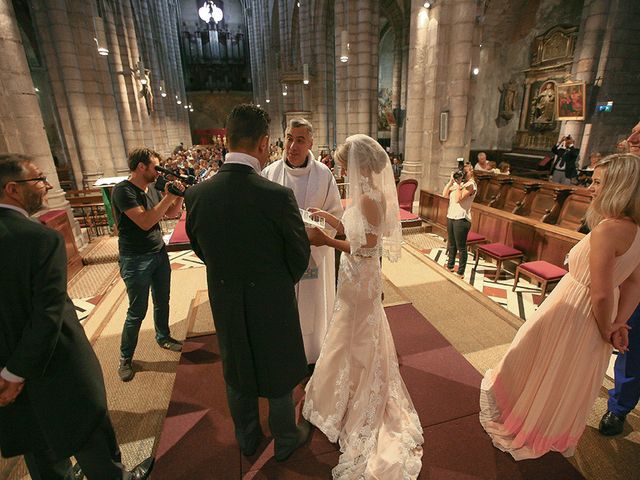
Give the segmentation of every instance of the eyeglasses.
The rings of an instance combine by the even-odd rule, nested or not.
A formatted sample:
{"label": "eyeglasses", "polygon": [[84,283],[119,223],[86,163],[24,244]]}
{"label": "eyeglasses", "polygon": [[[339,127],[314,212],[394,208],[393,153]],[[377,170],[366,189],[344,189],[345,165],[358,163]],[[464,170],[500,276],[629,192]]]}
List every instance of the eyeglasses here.
{"label": "eyeglasses", "polygon": [[31,181],[38,182],[42,182],[46,184],[48,184],[49,183],[46,176],[41,176],[43,177],[39,177],[27,179],[23,179],[13,180],[13,182],[18,183],[30,182]]}

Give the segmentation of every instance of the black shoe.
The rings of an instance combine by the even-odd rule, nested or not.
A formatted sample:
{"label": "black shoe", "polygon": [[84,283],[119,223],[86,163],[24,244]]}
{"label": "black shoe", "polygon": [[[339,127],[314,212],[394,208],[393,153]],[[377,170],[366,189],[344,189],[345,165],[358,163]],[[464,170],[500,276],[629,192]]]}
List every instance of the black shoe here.
{"label": "black shoe", "polygon": [[599,425],[599,429],[600,433],[606,436],[614,436],[622,433],[626,416],[621,416],[613,413],[609,411],[607,411],[602,418]]}
{"label": "black shoe", "polygon": [[254,441],[249,444],[246,448],[241,448],[242,454],[247,457],[249,457],[253,456],[256,452],[259,445],[264,437],[264,435],[261,430]]}
{"label": "black shoe", "polygon": [[143,480],[147,479],[153,467],[154,461],[154,457],[149,457],[143,461],[135,467],[129,472],[130,475],[129,480]]}
{"label": "black shoe", "polygon": [[306,443],[306,442],[310,436],[311,430],[311,425],[306,419],[302,419],[298,425],[298,442],[292,447],[286,450],[277,452],[275,453],[275,457],[276,461],[281,462],[286,460],[301,446]]}
{"label": "black shoe", "polygon": [[132,359],[130,358],[127,359],[121,358],[119,363],[118,374],[120,378],[123,382],[127,382],[133,379],[134,373],[132,366]]}
{"label": "black shoe", "polygon": [[176,352],[180,352],[182,349],[183,343],[171,337],[167,337],[167,338],[158,342],[159,346],[164,349],[170,350]]}

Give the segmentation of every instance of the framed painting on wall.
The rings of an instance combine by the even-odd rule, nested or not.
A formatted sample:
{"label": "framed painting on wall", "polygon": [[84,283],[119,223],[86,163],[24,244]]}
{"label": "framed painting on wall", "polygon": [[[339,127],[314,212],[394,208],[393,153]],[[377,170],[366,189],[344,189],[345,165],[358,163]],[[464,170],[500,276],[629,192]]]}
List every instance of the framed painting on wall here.
{"label": "framed painting on wall", "polygon": [[557,85],[557,100],[556,104],[557,108],[557,120],[585,120],[585,109],[586,87],[585,82],[572,82]]}

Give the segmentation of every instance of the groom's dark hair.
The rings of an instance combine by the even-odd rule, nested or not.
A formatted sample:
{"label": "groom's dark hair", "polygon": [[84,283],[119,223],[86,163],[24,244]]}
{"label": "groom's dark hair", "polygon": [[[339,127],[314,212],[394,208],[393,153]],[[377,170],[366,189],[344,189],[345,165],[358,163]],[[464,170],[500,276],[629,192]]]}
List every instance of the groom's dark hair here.
{"label": "groom's dark hair", "polygon": [[252,104],[241,104],[234,107],[226,119],[227,139],[230,149],[241,147],[251,149],[255,147],[262,136],[269,134],[270,117],[266,111]]}

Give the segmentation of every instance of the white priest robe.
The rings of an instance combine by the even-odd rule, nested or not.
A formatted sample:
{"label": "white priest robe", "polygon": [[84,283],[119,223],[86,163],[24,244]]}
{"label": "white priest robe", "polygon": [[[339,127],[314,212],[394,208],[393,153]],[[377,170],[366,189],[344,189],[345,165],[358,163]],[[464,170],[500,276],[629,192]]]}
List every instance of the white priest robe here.
{"label": "white priest robe", "polygon": [[[296,287],[301,327],[307,360],[310,364],[316,362],[332,315],[335,296],[335,250],[327,246],[312,246],[309,266],[306,273]],[[329,167],[314,159],[313,153],[309,152],[307,165],[300,168],[292,168],[282,159],[271,164],[262,171],[262,175],[268,179],[292,189],[299,207],[305,209],[313,207],[327,211],[338,218],[342,217],[343,211],[337,184]],[[329,227],[325,231],[330,234],[336,235]]]}

